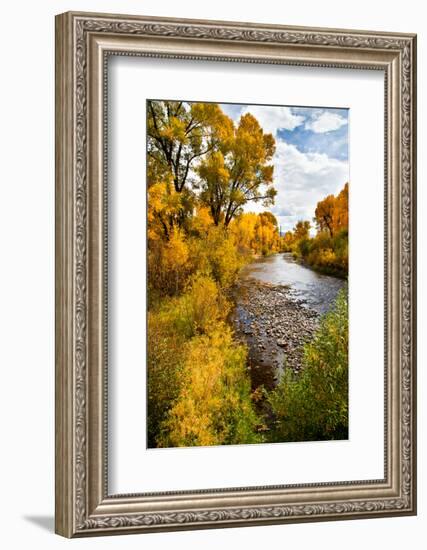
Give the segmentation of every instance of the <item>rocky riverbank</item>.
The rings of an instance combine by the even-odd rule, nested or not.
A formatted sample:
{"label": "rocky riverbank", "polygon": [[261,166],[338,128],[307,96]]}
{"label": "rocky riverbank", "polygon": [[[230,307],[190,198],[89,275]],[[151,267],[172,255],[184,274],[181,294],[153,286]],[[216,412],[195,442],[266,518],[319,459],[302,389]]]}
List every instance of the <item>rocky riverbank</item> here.
{"label": "rocky riverbank", "polygon": [[319,316],[317,312],[302,305],[301,300],[296,299],[288,286],[267,284],[252,278],[246,278],[239,282],[235,289],[234,294],[236,305],[233,321],[238,339],[246,343],[249,351],[249,363],[253,390],[261,385],[271,389],[277,382],[284,367],[291,368],[295,373],[300,370],[304,343],[311,339],[318,325]]}

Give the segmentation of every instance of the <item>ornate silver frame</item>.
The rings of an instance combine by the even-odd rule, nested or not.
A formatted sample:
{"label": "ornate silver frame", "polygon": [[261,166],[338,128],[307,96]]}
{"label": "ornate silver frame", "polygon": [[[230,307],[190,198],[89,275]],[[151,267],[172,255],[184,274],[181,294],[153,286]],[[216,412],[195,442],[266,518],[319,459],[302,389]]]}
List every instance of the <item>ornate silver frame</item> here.
{"label": "ornate silver frame", "polygon": [[[339,30],[83,13],[66,13],[56,17],[56,507],[56,532],[66,537],[342,519],[416,514],[416,331],[416,248],[415,187],[416,165],[416,35]],[[109,495],[107,485],[106,420],[105,269],[106,253],[105,249],[106,61],[108,55],[135,55],[258,63],[295,64],[303,66],[361,68],[385,71],[386,252],[386,349],[385,382],[386,390],[385,479],[359,482],[333,483],[150,494]]]}

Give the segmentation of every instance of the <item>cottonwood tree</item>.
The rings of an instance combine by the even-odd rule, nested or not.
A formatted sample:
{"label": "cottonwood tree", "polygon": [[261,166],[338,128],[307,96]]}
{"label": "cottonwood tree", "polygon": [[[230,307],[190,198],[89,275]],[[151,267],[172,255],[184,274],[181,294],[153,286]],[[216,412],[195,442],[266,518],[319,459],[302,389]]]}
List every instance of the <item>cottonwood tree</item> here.
{"label": "cottonwood tree", "polygon": [[335,197],[332,195],[328,195],[326,198],[318,202],[316,207],[315,214],[315,221],[319,231],[328,231],[332,238],[334,233],[333,220],[333,214],[335,206]]}
{"label": "cottonwood tree", "polygon": [[310,227],[310,223],[309,221],[305,221],[300,220],[296,224],[293,230],[294,239],[297,240],[305,239],[309,237]]}
{"label": "cottonwood tree", "polygon": [[348,187],[348,183],[346,183],[343,188],[337,196],[335,200],[335,206],[333,214],[333,220],[334,232],[336,233],[341,230],[348,228],[349,218],[348,212],[349,212],[348,206],[349,206],[348,200],[349,194]]}
{"label": "cottonwood tree", "polygon": [[233,127],[231,119],[224,114],[219,105],[211,103],[192,103],[172,101],[160,101],[148,100],[147,105],[147,149],[150,163],[155,165],[157,172],[170,172],[176,193],[182,192],[189,182],[195,164],[200,158],[216,148],[223,146]]}
{"label": "cottonwood tree", "polygon": [[339,231],[348,227],[348,182],[344,186],[344,187],[336,197],[333,195],[329,195],[323,200],[318,202],[315,212],[315,221],[319,231],[328,231],[331,238],[334,237]]}
{"label": "cottonwood tree", "polygon": [[275,152],[275,141],[272,135],[264,133],[256,118],[249,113],[241,117],[239,123],[236,127],[224,129],[223,141],[217,144],[201,161],[197,168],[201,183],[201,191],[200,198],[209,208],[215,225],[222,223],[227,228],[233,218],[242,211],[242,206],[251,201],[256,202],[262,202],[265,207],[274,204],[274,198],[277,192],[273,186],[273,166],[270,162]]}
{"label": "cottonwood tree", "polygon": [[147,172],[148,188],[148,213],[151,235],[169,240],[174,232],[174,228],[182,228],[191,216],[196,204],[194,173],[195,164],[205,155],[219,147],[223,147],[228,135],[232,134],[233,123],[216,104],[148,100],[147,105],[147,140],[148,162]]}

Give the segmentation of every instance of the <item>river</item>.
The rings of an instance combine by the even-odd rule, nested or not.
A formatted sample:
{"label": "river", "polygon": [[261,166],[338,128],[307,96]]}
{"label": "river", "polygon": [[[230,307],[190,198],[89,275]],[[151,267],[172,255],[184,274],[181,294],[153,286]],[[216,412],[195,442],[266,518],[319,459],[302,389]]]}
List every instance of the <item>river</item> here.
{"label": "river", "polygon": [[329,310],[340,289],[346,284],[344,280],[331,276],[318,273],[296,262],[289,253],[272,255],[255,261],[242,268],[234,293],[235,306],[233,320],[237,337],[247,345],[249,354],[248,360],[253,390],[261,385],[270,388],[276,385],[284,368],[290,368],[297,373],[301,367],[303,345],[311,339],[318,326],[320,316]]}
{"label": "river", "polygon": [[299,263],[293,258],[291,253],[284,253],[282,254],[276,254],[263,258],[245,266],[241,273],[241,278],[246,279],[250,278],[273,285],[288,286],[292,295],[305,306],[314,310],[320,314],[324,313],[329,310],[331,304],[335,299],[338,292],[346,282],[342,279],[319,273]]}

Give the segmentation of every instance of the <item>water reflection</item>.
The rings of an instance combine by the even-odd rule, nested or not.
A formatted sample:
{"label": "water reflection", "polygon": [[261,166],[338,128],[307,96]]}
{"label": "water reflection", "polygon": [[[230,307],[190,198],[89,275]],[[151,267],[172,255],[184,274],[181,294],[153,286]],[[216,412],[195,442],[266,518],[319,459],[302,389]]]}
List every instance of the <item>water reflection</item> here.
{"label": "water reflection", "polygon": [[338,292],[345,284],[344,280],[331,276],[322,274],[314,271],[300,264],[294,260],[291,253],[284,253],[270,256],[247,265],[242,271],[241,276],[243,279],[248,278],[252,278],[275,285],[285,285],[289,286],[296,299],[306,306],[322,314],[329,310]]}

